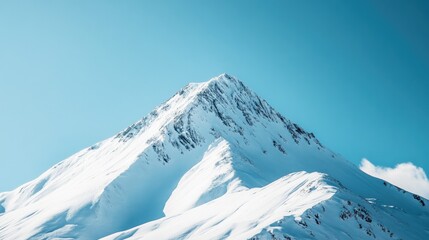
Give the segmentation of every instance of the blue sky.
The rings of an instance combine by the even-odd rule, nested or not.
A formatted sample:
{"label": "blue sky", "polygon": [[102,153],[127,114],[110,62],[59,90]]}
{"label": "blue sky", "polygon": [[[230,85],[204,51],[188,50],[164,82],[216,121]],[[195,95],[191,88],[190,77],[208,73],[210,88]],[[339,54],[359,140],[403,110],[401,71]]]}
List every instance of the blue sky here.
{"label": "blue sky", "polygon": [[402,162],[411,162],[429,172],[429,44],[429,2],[423,1],[311,1],[165,1],[1,1],[0,6],[0,142],[0,191],[10,190],[40,174],[51,166],[79,150],[114,134],[145,115],[156,106],[167,99],[188,82],[200,82],[225,72],[238,77],[280,112],[309,131],[313,131],[323,143],[357,165],[365,157],[376,165],[393,166]]}

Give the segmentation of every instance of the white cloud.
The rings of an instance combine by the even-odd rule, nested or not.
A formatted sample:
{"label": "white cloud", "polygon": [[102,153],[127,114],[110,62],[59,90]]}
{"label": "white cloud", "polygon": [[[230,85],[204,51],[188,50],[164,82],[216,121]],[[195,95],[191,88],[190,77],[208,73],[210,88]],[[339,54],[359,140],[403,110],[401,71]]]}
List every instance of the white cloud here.
{"label": "white cloud", "polygon": [[426,174],[422,168],[416,166],[412,163],[401,163],[397,165],[393,168],[386,167],[376,166],[366,159],[362,159],[359,167],[363,171],[368,174],[375,177],[382,179],[408,191],[419,195],[429,199],[429,181]]}

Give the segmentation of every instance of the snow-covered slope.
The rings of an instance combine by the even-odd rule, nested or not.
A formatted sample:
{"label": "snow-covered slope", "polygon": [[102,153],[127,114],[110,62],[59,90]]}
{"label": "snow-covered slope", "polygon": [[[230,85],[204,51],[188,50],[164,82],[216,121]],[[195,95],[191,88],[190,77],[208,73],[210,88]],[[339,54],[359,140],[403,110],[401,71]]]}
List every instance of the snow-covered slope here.
{"label": "snow-covered slope", "polygon": [[221,138],[218,138],[205,154],[200,162],[193,167],[183,176],[167,201],[164,208],[164,213],[168,216],[177,214],[193,208],[217,198],[227,193],[235,192],[245,190],[249,188],[263,186],[267,184],[258,174],[257,169],[252,166],[248,159],[242,157],[238,154],[234,154],[231,147],[228,142]]}
{"label": "snow-covered slope", "polygon": [[312,173],[298,172],[281,178],[270,184],[262,188],[254,188],[235,192],[224,196],[180,214],[154,221],[130,230],[110,236],[106,239],[117,239],[127,235],[139,239],[179,239],[183,238],[196,239],[221,239],[225,238],[238,239],[247,239],[259,233],[263,229],[271,224],[279,221],[287,216],[302,215],[305,209],[308,209],[321,202],[330,198],[336,192],[336,188],[324,183],[323,175],[318,173]]}
{"label": "snow-covered slope", "polygon": [[312,133],[307,132],[281,115],[238,80],[225,73],[206,82],[189,84],[147,116],[114,136],[79,152],[54,166],[39,177],[10,192],[0,193],[0,239],[95,239],[105,237],[109,239],[140,238],[153,239],[216,239],[220,238],[241,239],[251,238],[260,239],[344,238],[421,239],[429,236],[429,212],[426,200],[366,174],[340,156],[325,148]]}
{"label": "snow-covered slope", "polygon": [[244,190],[225,195],[208,203],[179,214],[165,217],[126,231],[114,234],[103,239],[178,239],[340,239],[421,239],[425,226],[411,223],[417,219],[410,217],[406,218],[400,225],[388,206],[378,206],[352,193],[339,182],[324,174],[316,173],[296,172],[283,177],[264,187]]}

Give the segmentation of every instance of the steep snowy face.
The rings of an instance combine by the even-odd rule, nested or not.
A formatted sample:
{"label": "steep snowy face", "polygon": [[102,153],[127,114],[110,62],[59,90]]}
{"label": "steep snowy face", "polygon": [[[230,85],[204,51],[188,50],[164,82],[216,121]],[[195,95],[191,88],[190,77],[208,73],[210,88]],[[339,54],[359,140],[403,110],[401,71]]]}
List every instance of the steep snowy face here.
{"label": "steep snowy face", "polygon": [[[274,136],[271,144],[283,154],[287,154],[282,144],[286,143],[289,138],[296,143],[305,142],[309,145],[315,145],[319,148],[323,148],[319,142],[312,133],[308,133],[296,124],[292,123],[277,112],[263,100],[245,86],[238,80],[226,74],[223,74],[206,82],[189,84],[169,100],[152,112],[146,117],[119,133],[116,137],[121,141],[126,142],[143,134],[156,133],[154,138],[149,141],[157,147],[157,141],[163,141],[168,137],[168,142],[181,152],[195,148],[199,145],[206,143],[207,138],[213,139],[221,136],[228,140],[241,144],[249,142],[247,138],[254,138],[262,131],[270,130]],[[163,155],[161,160],[168,162],[171,156]],[[282,132],[285,136],[274,132],[282,128]]]}
{"label": "steep snowy face", "polygon": [[[364,174],[358,168],[322,146],[313,134],[304,130],[284,117],[237,79],[225,73],[206,82],[189,84],[145,117],[114,136],[81,151],[54,166],[39,177],[10,192],[0,194],[0,239],[44,239],[65,238],[96,239],[140,225],[144,230],[133,229],[146,234],[154,229],[154,236],[168,236],[156,230],[157,222],[173,226],[181,225],[186,232],[195,232],[193,228],[204,222],[206,217],[223,221],[230,212],[222,210],[225,205],[246,205],[249,213],[254,208],[270,207],[270,211],[248,216],[261,232],[249,229],[234,222],[240,220],[236,217],[222,223],[222,233],[225,237],[239,225],[243,235],[230,236],[264,237],[269,225],[277,229],[288,229],[289,225],[276,225],[276,221],[286,216],[298,216],[333,196],[333,192],[325,189],[344,189],[358,199],[375,199],[376,211],[386,212],[395,219],[410,219],[410,216],[419,216],[418,231],[423,233],[428,213],[426,200],[397,189],[389,184]],[[324,183],[325,173],[333,184],[321,184],[314,186],[321,195],[310,195],[318,199],[293,210],[283,205],[305,200],[301,192],[307,189],[299,184],[315,176]],[[302,177],[289,186],[283,177],[289,174]],[[264,194],[273,193],[278,197],[273,203],[271,198],[264,198]],[[254,195],[258,196],[258,203],[248,205]],[[391,228],[407,224],[398,220]],[[328,221],[334,227],[338,216]],[[184,224],[188,216],[192,216],[194,221]],[[283,209],[280,215],[274,214],[277,208]],[[134,235],[127,231],[119,237]],[[305,171],[310,175],[293,173]],[[397,206],[387,210],[383,206]],[[206,211],[212,213],[197,217]],[[181,239],[185,235],[174,236]],[[341,204],[332,205],[341,208]],[[256,220],[260,217],[266,220]]]}

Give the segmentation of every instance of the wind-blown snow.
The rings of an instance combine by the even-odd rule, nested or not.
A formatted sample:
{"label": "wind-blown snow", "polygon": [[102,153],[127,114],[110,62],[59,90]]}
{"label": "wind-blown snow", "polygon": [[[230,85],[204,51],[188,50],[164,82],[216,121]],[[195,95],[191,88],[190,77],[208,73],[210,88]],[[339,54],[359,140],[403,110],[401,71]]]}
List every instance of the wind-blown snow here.
{"label": "wind-blown snow", "polygon": [[370,175],[387,181],[393,184],[406,190],[420,195],[429,200],[429,180],[426,175],[426,174],[422,168],[416,166],[412,163],[401,163],[397,165],[393,168],[377,166],[373,164],[367,159],[363,159],[360,164],[360,169],[366,173]]}
{"label": "wind-blown snow", "polygon": [[238,80],[225,73],[206,82],[189,84],[147,116],[115,135],[75,154],[54,166],[39,177],[10,192],[0,193],[0,239],[71,239],[124,238],[139,239],[143,236],[149,239],[184,238],[194,238],[215,239],[219,238],[246,239],[252,237],[256,239],[286,238],[312,238],[323,239],[328,237],[370,239],[377,237],[388,239],[420,239],[428,237],[429,216],[428,205],[426,200],[366,174],[340,156],[325,148],[312,133],[306,131],[280,114]]}

